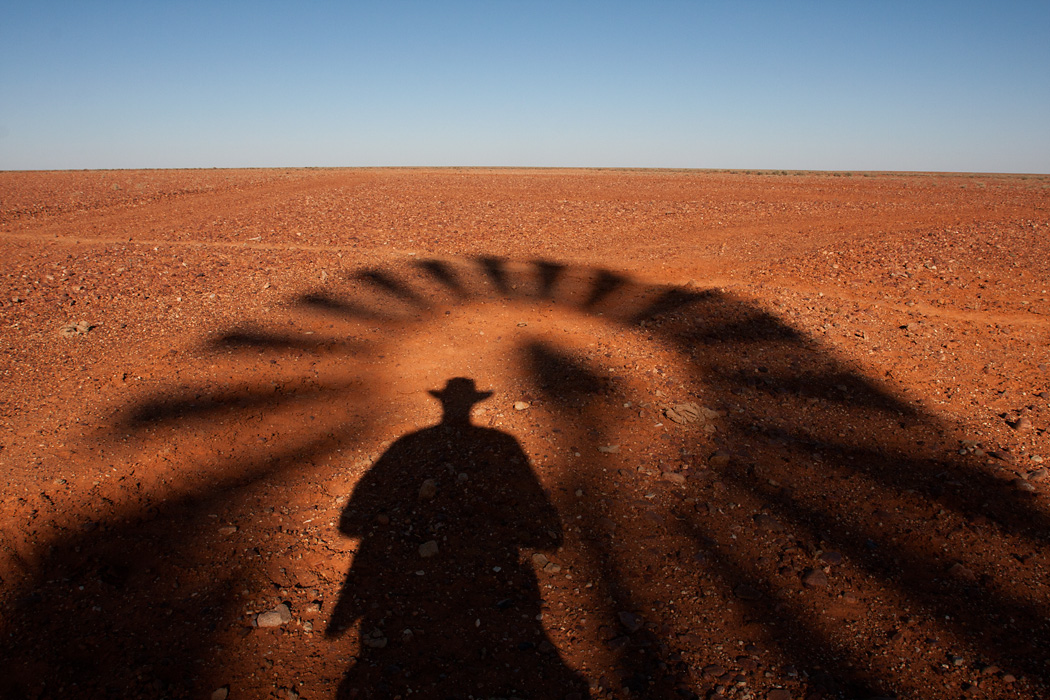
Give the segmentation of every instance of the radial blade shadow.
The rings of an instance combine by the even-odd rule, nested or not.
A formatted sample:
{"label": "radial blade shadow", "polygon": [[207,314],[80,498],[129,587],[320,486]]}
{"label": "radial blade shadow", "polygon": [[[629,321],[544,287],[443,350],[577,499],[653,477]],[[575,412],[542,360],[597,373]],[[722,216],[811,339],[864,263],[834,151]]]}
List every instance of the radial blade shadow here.
{"label": "radial blade shadow", "polygon": [[406,284],[392,275],[382,270],[370,269],[355,274],[354,278],[363,281],[373,287],[419,309],[426,309],[429,305],[425,299],[413,290]]}
{"label": "radial blade shadow", "polygon": [[417,261],[415,264],[428,276],[439,283],[461,300],[469,298],[470,294],[460,279],[453,266],[443,261],[430,259]]}

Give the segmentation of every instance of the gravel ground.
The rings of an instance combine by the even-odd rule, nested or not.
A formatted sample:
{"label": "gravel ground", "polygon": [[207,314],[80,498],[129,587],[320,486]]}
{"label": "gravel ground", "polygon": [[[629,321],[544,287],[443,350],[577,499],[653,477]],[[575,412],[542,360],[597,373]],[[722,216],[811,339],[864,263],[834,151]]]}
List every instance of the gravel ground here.
{"label": "gravel ground", "polygon": [[845,698],[1031,698],[1048,696],[1050,484],[1050,176],[545,170],[351,170],[0,172],[0,466],[6,476],[0,513],[0,697],[23,698],[733,698],[739,700]]}

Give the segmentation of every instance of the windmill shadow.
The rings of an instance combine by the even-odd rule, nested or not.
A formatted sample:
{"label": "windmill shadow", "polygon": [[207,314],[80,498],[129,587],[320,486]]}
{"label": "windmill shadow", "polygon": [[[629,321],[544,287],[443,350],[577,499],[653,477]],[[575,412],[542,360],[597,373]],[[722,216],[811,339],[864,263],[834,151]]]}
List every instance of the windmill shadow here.
{"label": "windmill shadow", "polygon": [[[314,690],[307,697],[413,687],[435,698],[465,690],[467,671],[496,696],[525,693],[573,694],[581,682],[560,655],[592,664],[579,672],[603,687],[659,697],[705,695],[744,676],[759,695],[774,682],[828,697],[907,696],[939,679],[936,662],[952,651],[972,670],[988,668],[976,697],[1036,697],[1050,686],[1042,650],[1050,643],[1038,564],[1050,525],[1037,493],[1019,493],[1008,474],[958,450],[958,431],[775,313],[728,291],[645,283],[618,272],[540,261],[517,263],[491,257],[464,261],[424,260],[348,276],[345,285],[290,294],[286,317],[269,324],[252,318],[201,340],[203,354],[251,369],[232,382],[176,380],[121,407],[112,429],[114,443],[135,442],[125,467],[172,445],[179,448],[171,476],[196,475],[178,486],[147,487],[100,516],[84,505],[83,519],[35,538],[24,578],[4,580],[15,601],[1,620],[0,657],[9,661],[1,697],[196,697],[228,681],[209,649],[268,643],[291,664],[312,643],[314,661],[340,688]],[[355,465],[348,456],[382,443],[381,424],[397,410],[374,369],[401,348],[441,327],[458,308],[480,319],[493,307],[557,312],[604,330],[605,338],[533,333],[540,320],[493,330],[515,340],[505,368],[521,377],[548,415],[551,495],[542,491],[522,451],[529,439],[469,424],[469,409],[480,395],[467,380],[453,380],[441,395],[447,419],[397,441],[383,456]],[[559,633],[535,620],[540,601],[530,555],[557,547],[594,589],[575,590],[560,600],[595,624]],[[280,596],[297,616],[312,605],[328,639],[292,629],[261,631],[250,620]],[[598,451],[619,439],[617,414],[629,403],[652,426],[616,454]],[[680,400],[719,410],[709,434],[700,423],[671,425],[665,410]],[[292,523],[278,500],[304,495],[311,513]],[[362,540],[350,568],[328,556],[349,538]],[[273,685],[253,667],[236,678],[248,694]],[[333,492],[353,494],[336,533]],[[915,661],[910,669],[872,666],[889,653]],[[349,670],[340,646],[359,636],[362,650]],[[663,360],[626,356],[630,347],[658,350]],[[717,648],[740,633],[741,654]],[[825,574],[822,586],[801,583],[813,569]],[[635,372],[610,371],[621,360],[635,362]],[[698,670],[714,664],[724,673],[702,678]],[[418,549],[432,540],[438,553],[424,558]],[[438,651],[445,671],[421,656]],[[503,580],[517,588],[492,600]],[[419,493],[433,479],[433,499]]]}

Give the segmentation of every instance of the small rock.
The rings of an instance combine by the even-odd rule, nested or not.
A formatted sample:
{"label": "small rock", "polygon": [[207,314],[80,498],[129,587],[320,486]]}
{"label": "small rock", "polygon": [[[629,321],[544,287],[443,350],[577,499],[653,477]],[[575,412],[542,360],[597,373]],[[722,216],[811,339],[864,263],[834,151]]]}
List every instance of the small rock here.
{"label": "small rock", "polygon": [[386,648],[388,641],[382,632],[377,627],[370,632],[362,637],[362,640],[365,645],[371,648]]}
{"label": "small rock", "polygon": [[969,583],[973,583],[977,581],[977,577],[975,573],[967,567],[960,563],[954,563],[948,570],[949,575],[958,580]]}
{"label": "small rock", "polygon": [[95,327],[86,321],[81,320],[76,322],[72,322],[62,327],[59,333],[64,337],[73,337],[79,335],[85,335]]}
{"label": "small rock", "polygon": [[258,615],[256,621],[259,628],[269,628],[278,627],[292,620],[290,610],[287,605],[282,603],[271,610]]}
{"label": "small rock", "polygon": [[227,700],[229,693],[229,686],[224,686],[214,690],[211,694],[210,697],[211,700]]}
{"label": "small rock", "polygon": [[680,485],[686,483],[686,477],[682,474],[674,472],[663,472],[662,478],[667,481]]}
{"label": "small rock", "polygon": [[420,499],[429,500],[434,498],[437,493],[437,482],[433,479],[427,479],[422,484],[418,493]]}
{"label": "small rock", "polygon": [[438,552],[438,544],[435,540],[431,540],[421,545],[418,548],[419,553],[422,558],[429,558],[435,556]]}
{"label": "small rock", "polygon": [[611,445],[607,446],[599,446],[597,451],[604,453],[610,453],[610,454],[619,452],[619,445]]}
{"label": "small rock", "polygon": [[1017,478],[1012,481],[1014,487],[1021,491],[1027,492],[1031,492],[1035,491],[1035,486],[1022,478]]}
{"label": "small rock", "polygon": [[231,535],[237,532],[237,527],[233,526],[225,526],[219,528],[218,532],[223,535]]}
{"label": "small rock", "polygon": [[530,404],[528,402],[520,401],[516,401],[513,406],[515,410],[519,411],[523,411],[529,408]]}
{"label": "small rock", "polygon": [[818,558],[821,563],[831,566],[839,565],[843,560],[842,555],[836,551],[825,551]]}
{"label": "small rock", "polygon": [[390,520],[389,516],[385,514],[380,514],[376,516],[376,522],[381,525],[385,525],[389,524]]}
{"label": "small rock", "polygon": [[1031,471],[1028,475],[1028,480],[1040,482],[1046,479],[1049,473],[1047,468],[1042,467]]}
{"label": "small rock", "polygon": [[1026,416],[1020,416],[1012,425],[1013,428],[1018,431],[1027,430],[1032,428],[1032,423],[1030,419]]}
{"label": "small rock", "polygon": [[1006,683],[1011,684],[1015,682],[1017,678],[1013,674],[1007,673],[1002,676],[1002,680]]}
{"label": "small rock", "polygon": [[725,674],[725,669],[721,666],[717,664],[712,664],[705,666],[702,670],[703,677],[710,679],[719,677]]}
{"label": "small rock", "polygon": [[802,576],[802,585],[808,588],[823,588],[828,586],[828,579],[824,572],[817,569],[810,569]]}
{"label": "small rock", "polygon": [[547,573],[560,573],[562,569],[561,566],[552,562],[548,562],[542,569]]}
{"label": "small rock", "polygon": [[664,408],[664,415],[669,419],[676,423],[681,424],[693,423],[701,419],[704,415],[700,406],[695,403],[682,403],[674,406]]}
{"label": "small rock", "polygon": [[730,455],[728,453],[721,451],[717,451],[709,457],[708,461],[712,466],[721,467],[728,465],[731,459]]}
{"label": "small rock", "polygon": [[532,556],[532,560],[535,566],[541,568],[545,566],[549,561],[548,557],[542,553],[534,553]]}
{"label": "small rock", "polygon": [[756,525],[761,529],[770,532],[778,532],[784,529],[782,525],[774,517],[764,513],[759,513],[753,517]]}
{"label": "small rock", "polygon": [[622,611],[618,616],[620,621],[629,631],[634,632],[638,631],[643,626],[644,622],[643,618],[640,616],[630,612]]}

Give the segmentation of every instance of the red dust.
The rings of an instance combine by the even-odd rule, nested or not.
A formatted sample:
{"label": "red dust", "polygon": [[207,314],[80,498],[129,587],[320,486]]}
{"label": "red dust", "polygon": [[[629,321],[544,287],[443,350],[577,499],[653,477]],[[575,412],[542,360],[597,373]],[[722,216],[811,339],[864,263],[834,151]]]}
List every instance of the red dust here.
{"label": "red dust", "polygon": [[6,477],[0,519],[1,697],[285,698],[374,697],[1031,698],[1050,693],[1047,647],[1050,420],[1050,178],[1041,176],[651,171],[393,169],[0,173],[1,466]]}

